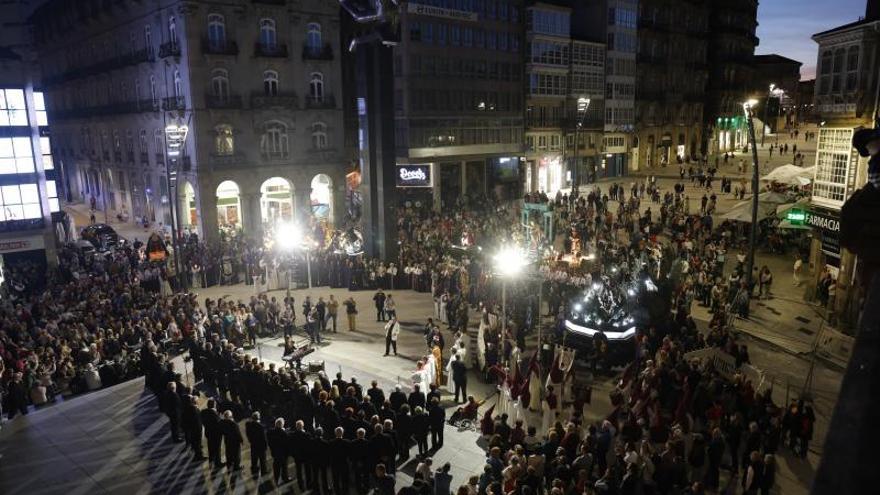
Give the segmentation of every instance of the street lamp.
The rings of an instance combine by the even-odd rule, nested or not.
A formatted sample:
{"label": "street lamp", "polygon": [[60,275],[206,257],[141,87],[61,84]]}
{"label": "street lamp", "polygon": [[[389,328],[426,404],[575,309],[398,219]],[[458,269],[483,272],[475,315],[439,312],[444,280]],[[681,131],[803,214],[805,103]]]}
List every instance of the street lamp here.
{"label": "street lamp", "polygon": [[[751,223],[747,269],[747,289],[751,287],[753,283],[753,271],[755,258],[757,234],[757,228],[759,176],[759,166],[758,157],[753,119],[753,109],[757,102],[754,98],[743,103],[743,108],[748,126],[749,136],[751,144],[753,162],[752,185],[752,202]],[[750,297],[746,309],[746,315],[748,315],[750,304]]]}
{"label": "street lamp", "polygon": [[[180,277],[180,270],[178,258],[179,254],[178,245],[177,222],[175,211],[175,203],[177,199],[177,189],[176,187],[178,178],[179,158],[188,133],[188,126],[173,123],[166,125],[165,130],[166,158],[166,172],[165,176],[169,208],[172,240],[174,275],[175,281],[179,283]],[[177,288],[177,283],[175,283],[175,291]],[[174,166],[170,166],[173,160]]]}
{"label": "street lamp", "polygon": [[573,192],[577,193],[580,181],[579,156],[579,137],[580,131],[583,126],[591,101],[591,99],[585,96],[580,96],[577,100],[577,115],[575,131],[574,169],[573,180]]}
{"label": "street lamp", "polygon": [[300,227],[296,224],[291,222],[284,222],[277,225],[275,235],[277,245],[283,250],[290,251],[301,249],[305,254],[307,266],[307,276],[308,288],[312,289],[312,280],[310,262],[310,246]]}
{"label": "street lamp", "polygon": [[494,257],[494,262],[496,271],[500,276],[502,283],[502,331],[507,328],[506,297],[506,289],[507,279],[514,277],[521,273],[527,262],[523,252],[518,246],[508,246],[501,249]]}
{"label": "street lamp", "polygon": [[770,99],[773,94],[777,86],[772,82],[769,86],[768,94],[766,98],[764,107],[763,111],[762,132],[762,137],[761,144],[763,149],[767,127],[768,111],[769,103]]}

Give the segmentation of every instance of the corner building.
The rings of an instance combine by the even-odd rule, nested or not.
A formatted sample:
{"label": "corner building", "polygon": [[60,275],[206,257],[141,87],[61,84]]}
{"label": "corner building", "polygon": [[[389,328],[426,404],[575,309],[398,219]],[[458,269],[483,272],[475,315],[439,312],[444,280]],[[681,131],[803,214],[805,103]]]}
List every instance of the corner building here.
{"label": "corner building", "polygon": [[395,137],[398,172],[418,166],[430,176],[429,186],[410,187],[397,175],[400,201],[431,203],[438,209],[444,204],[454,204],[459,198],[483,196],[492,190],[500,196],[510,198],[518,196],[520,188],[520,161],[523,139],[523,80],[522,0],[412,0],[401,4],[400,17],[401,41],[393,49]]}
{"label": "corner building", "polygon": [[[171,223],[170,201],[174,200],[179,229],[196,231],[209,240],[216,239],[220,229],[243,231],[245,235],[260,238],[265,223],[311,213],[330,222],[343,221],[345,192],[338,3],[324,0],[236,0],[220,1],[144,0],[92,1],[50,0],[30,16],[42,68],[50,118],[58,122],[55,138],[71,184],[72,200],[91,201],[112,216],[146,217],[163,228]],[[187,126],[188,133],[179,156],[169,156],[165,129],[169,126]]]}
{"label": "corner building", "polygon": [[638,153],[632,168],[638,170],[649,170],[676,164],[678,160],[692,159],[701,156],[702,131],[705,91],[708,78],[707,58],[709,27],[709,9],[714,0],[641,0],[639,4],[636,97],[636,130]]}

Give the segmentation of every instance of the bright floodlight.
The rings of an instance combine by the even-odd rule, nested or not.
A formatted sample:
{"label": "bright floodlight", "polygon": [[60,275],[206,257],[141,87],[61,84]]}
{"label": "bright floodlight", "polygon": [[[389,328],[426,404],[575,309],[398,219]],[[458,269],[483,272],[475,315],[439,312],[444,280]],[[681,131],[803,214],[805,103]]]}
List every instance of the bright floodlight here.
{"label": "bright floodlight", "polygon": [[287,222],[277,224],[275,235],[277,244],[283,249],[288,250],[294,249],[302,243],[302,234],[299,228],[296,224]]}
{"label": "bright floodlight", "polygon": [[521,250],[515,247],[504,247],[495,255],[494,259],[497,271],[506,276],[512,276],[521,272],[526,263],[526,261]]}

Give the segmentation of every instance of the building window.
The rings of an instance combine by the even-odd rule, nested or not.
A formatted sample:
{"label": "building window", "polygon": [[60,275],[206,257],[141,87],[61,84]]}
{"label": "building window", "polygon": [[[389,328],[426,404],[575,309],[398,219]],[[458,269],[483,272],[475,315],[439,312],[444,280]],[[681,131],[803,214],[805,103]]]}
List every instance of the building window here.
{"label": "building window", "polygon": [[234,139],[233,130],[231,126],[224,124],[222,125],[218,125],[215,129],[215,151],[217,155],[222,155],[226,156],[234,154]]}
{"label": "building window", "polygon": [[326,124],[318,122],[312,125],[312,145],[313,149],[321,150],[327,148],[327,141]]}
{"label": "building window", "polygon": [[37,122],[38,126],[48,126],[47,114],[44,96],[44,93],[40,92],[33,92],[34,105],[34,109],[36,114]]}
{"label": "building window", "polygon": [[49,205],[50,212],[54,213],[60,211],[60,205],[58,197],[57,185],[55,180],[47,180],[46,183],[47,193],[47,197]]}
{"label": "building window", "polygon": [[5,221],[42,218],[42,214],[37,184],[8,185],[0,187],[0,196],[2,196],[2,211],[0,211],[0,221]]}
{"label": "building window", "polygon": [[164,155],[164,134],[162,129],[156,129],[154,132],[154,139],[155,153],[159,155]]}
{"label": "building window", "polygon": [[147,153],[148,149],[147,148],[147,131],[143,129],[139,132],[139,151],[142,153]]}
{"label": "building window", "polygon": [[168,22],[168,26],[169,40],[172,45],[176,45],[178,42],[176,27],[176,19],[174,16],[170,16]]}
{"label": "building window", "polygon": [[135,31],[130,31],[129,41],[130,49],[130,53],[133,54],[137,51],[137,47],[136,43],[137,35]]}
{"label": "building window", "polygon": [[268,49],[273,49],[277,47],[276,24],[273,19],[265,18],[260,21],[260,34],[259,41],[262,46]]}
{"label": "building window", "polygon": [[264,72],[264,91],[267,96],[277,96],[279,87],[278,75],[276,71],[269,70],[269,71]]}
{"label": "building window", "polygon": [[174,89],[174,96],[178,98],[182,97],[183,93],[182,88],[182,83],[181,76],[179,70],[175,70],[173,75]]}
{"label": "building window", "polygon": [[11,138],[0,138],[0,174],[31,173],[35,171],[30,137],[13,137]]}
{"label": "building window", "polygon": [[318,102],[322,102],[324,98],[324,86],[323,75],[320,73],[312,73],[309,88],[309,96],[311,100]]}
{"label": "building window", "polygon": [[134,99],[139,102],[141,98],[141,83],[139,79],[135,79],[134,85],[135,97]]}
{"label": "building window", "polygon": [[113,133],[113,150],[116,152],[121,152],[121,144],[122,144],[119,130],[114,130]]}
{"label": "building window", "polygon": [[274,121],[266,124],[261,139],[260,147],[263,154],[269,157],[286,157],[288,154],[288,141],[287,126],[280,122]]}
{"label": "building window", "polygon": [[323,44],[322,39],[321,25],[318,23],[309,23],[307,26],[307,32],[306,45],[309,49],[313,51],[317,51],[321,49]]}
{"label": "building window", "polygon": [[19,89],[0,89],[0,126],[27,126],[28,124],[25,101],[24,91]]}
{"label": "building window", "polygon": [[847,72],[846,81],[846,91],[850,92],[855,90],[857,86],[858,78],[859,59],[860,49],[861,48],[857,45],[849,47],[847,54],[847,63],[846,68]]}
{"label": "building window", "polygon": [[220,49],[225,47],[226,41],[225,18],[219,14],[210,14],[208,17],[208,39],[210,47],[214,49]]}
{"label": "building window", "polygon": [[54,165],[51,147],[51,142],[49,137],[40,137],[40,142],[39,140],[41,157],[44,170],[54,170]]}
{"label": "building window", "polygon": [[812,193],[812,201],[817,204],[837,209],[841,207],[847,196],[851,173],[851,167],[855,168],[856,160],[851,144],[853,129],[845,128],[820,128],[817,144],[817,162],[816,173]]}
{"label": "building window", "polygon": [[150,75],[150,94],[152,103],[154,107],[158,105],[158,97],[156,87],[156,80],[154,75]]}
{"label": "building window", "polygon": [[145,25],[144,30],[145,47],[149,54],[153,54],[153,46],[151,30],[151,25]]}
{"label": "building window", "polygon": [[228,71],[225,69],[214,69],[212,72],[212,93],[214,97],[221,101],[224,101],[228,100],[229,94],[229,86]]}

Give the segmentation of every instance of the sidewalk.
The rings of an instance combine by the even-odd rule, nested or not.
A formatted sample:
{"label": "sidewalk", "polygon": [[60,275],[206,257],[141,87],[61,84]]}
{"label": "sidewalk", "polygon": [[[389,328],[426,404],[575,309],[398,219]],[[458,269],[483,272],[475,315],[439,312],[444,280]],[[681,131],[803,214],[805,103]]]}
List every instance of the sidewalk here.
{"label": "sidewalk", "polygon": [[[162,231],[154,224],[145,229],[142,225],[138,224],[131,220],[127,222],[120,222],[116,217],[116,213],[111,210],[108,211],[106,217],[104,211],[96,210],[94,214],[97,223],[105,223],[111,226],[117,233],[120,237],[133,242],[136,238],[144,242],[152,232]],[[90,224],[90,209],[88,205],[84,203],[71,203],[63,205],[64,210],[74,220],[78,237],[81,230],[86,226]]]}

